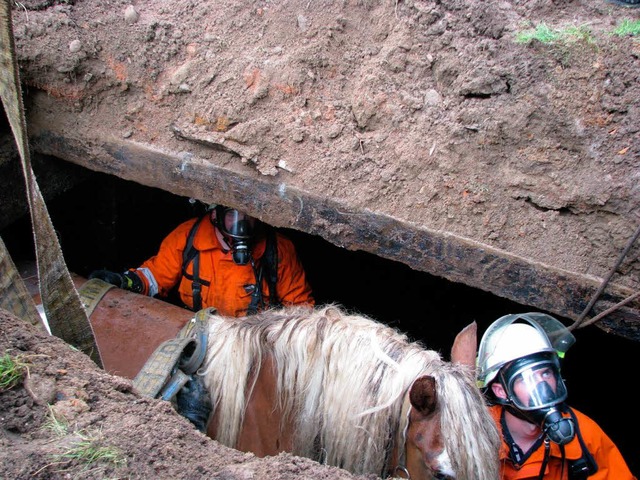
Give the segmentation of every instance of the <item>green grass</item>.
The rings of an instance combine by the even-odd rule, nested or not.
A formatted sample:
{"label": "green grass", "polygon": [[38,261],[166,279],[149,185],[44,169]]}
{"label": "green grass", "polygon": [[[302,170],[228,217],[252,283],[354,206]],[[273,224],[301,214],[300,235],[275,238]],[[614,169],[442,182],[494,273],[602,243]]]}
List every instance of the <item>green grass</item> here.
{"label": "green grass", "polygon": [[619,36],[636,36],[640,35],[640,20],[634,20],[624,19],[617,26],[612,33]]}
{"label": "green grass", "polygon": [[126,461],[120,451],[114,447],[100,445],[100,435],[93,435],[77,432],[76,434],[79,439],[74,445],[60,454],[55,454],[54,457],[57,461],[78,461],[87,468],[98,462],[109,463],[115,465],[123,465]]}
{"label": "green grass", "polygon": [[0,391],[8,390],[14,387],[20,383],[25,375],[28,371],[29,364],[24,361],[24,357],[20,355],[14,356],[9,355],[9,353],[5,353],[0,359]]}
{"label": "green grass", "polygon": [[56,437],[69,446],[60,453],[50,454],[52,462],[43,468],[53,468],[56,472],[65,474],[68,478],[77,478],[94,477],[107,478],[104,474],[107,467],[125,466],[127,461],[119,449],[103,444],[101,432],[90,433],[86,431],[71,431],[68,422],[63,418],[58,418],[49,405],[50,417],[43,427],[53,432]]}
{"label": "green grass", "polygon": [[[595,40],[591,31],[587,26],[570,26],[562,28],[552,28],[543,22],[538,25],[534,28],[521,31],[515,34],[515,43],[528,44],[535,41],[545,44],[567,44],[575,42],[584,42],[590,44],[596,44]],[[640,20],[635,20],[623,19],[610,34],[620,36],[636,36],[640,35]]]}
{"label": "green grass", "polygon": [[49,419],[43,426],[43,428],[49,430],[59,437],[66,435],[68,432],[68,423],[64,418],[60,419],[56,417],[51,406],[49,404]]}
{"label": "green grass", "polygon": [[567,40],[572,41],[584,42],[590,44],[594,44],[595,40],[591,31],[587,26],[581,25],[583,26],[570,26],[561,31],[561,35]]}
{"label": "green grass", "polygon": [[586,26],[571,26],[560,29],[553,29],[544,23],[540,23],[535,29],[531,29],[516,33],[515,40],[518,43],[528,44],[534,41],[538,41],[544,44],[554,44],[563,43],[563,44],[580,41],[588,43],[595,43],[591,30]]}
{"label": "green grass", "polygon": [[551,43],[556,41],[560,38],[557,32],[549,28],[546,24],[542,23],[532,30],[528,30],[521,32],[516,33],[515,39],[516,43],[522,43],[526,44],[531,43],[534,39],[542,43]]}

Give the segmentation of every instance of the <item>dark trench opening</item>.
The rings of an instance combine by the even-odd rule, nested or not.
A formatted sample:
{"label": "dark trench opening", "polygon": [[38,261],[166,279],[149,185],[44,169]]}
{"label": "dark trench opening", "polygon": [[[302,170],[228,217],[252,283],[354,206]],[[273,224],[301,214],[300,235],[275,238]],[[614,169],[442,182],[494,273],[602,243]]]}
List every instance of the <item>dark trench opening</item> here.
{"label": "dark trench opening", "polygon": [[[455,335],[470,322],[477,321],[480,336],[492,321],[506,314],[538,310],[473,288],[414,270],[401,263],[384,259],[369,253],[339,248],[323,238],[290,229],[279,229],[293,241],[304,266],[318,304],[335,303],[397,328],[448,358]],[[181,222],[204,212],[205,205],[164,191],[72,166],[87,179],[46,202],[70,271],[85,277],[93,270],[103,268],[118,271],[137,266],[156,252],[162,239]],[[631,401],[621,391],[629,380],[628,370],[637,364],[636,343],[591,326],[574,332],[577,341],[565,358],[562,369],[569,393],[569,404],[592,417],[617,444],[633,472],[637,472],[640,464],[636,454],[640,449],[637,435],[628,428]],[[26,215],[0,231],[1,236],[16,263],[34,258],[30,218]],[[574,322],[569,319],[557,317],[567,326]],[[40,184],[46,183],[46,177],[38,180]]]}

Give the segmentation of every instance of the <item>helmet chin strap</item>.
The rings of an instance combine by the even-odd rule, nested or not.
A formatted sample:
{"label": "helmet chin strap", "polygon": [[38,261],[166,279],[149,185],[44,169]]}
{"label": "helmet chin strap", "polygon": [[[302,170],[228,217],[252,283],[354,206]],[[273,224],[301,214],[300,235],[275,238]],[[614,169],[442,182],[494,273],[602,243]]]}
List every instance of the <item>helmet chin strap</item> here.
{"label": "helmet chin strap", "polygon": [[504,402],[506,403],[502,403],[506,410],[510,413],[516,417],[520,419],[528,422],[535,425],[540,424],[534,420],[531,416],[527,415],[522,411],[517,408],[512,404],[508,402]]}

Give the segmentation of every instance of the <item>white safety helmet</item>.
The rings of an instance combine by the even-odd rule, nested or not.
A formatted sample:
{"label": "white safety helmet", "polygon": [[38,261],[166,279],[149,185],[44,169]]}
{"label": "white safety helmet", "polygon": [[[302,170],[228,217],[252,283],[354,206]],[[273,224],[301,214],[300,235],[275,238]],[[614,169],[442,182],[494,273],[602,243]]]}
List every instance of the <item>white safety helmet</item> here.
{"label": "white safety helmet", "polygon": [[508,363],[519,358],[537,353],[552,352],[561,357],[575,341],[574,337],[562,323],[548,315],[540,313],[508,314],[495,321],[486,331],[481,339],[477,361],[478,376],[477,381],[479,388],[484,389],[492,382],[501,368]]}

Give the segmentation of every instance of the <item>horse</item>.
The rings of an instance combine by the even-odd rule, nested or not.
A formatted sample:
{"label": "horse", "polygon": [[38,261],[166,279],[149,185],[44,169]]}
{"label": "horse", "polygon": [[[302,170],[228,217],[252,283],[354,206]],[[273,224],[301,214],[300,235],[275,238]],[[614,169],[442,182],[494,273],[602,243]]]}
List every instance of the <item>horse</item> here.
{"label": "horse", "polygon": [[380,477],[402,477],[416,480],[437,479],[494,480],[498,478],[499,434],[476,385],[473,370],[476,346],[476,327],[475,322],[457,335],[451,354],[453,361],[445,361],[438,352],[426,349],[421,343],[409,340],[406,334],[363,315],[351,313],[336,304],[314,307],[284,307],[241,318],[229,318],[210,313],[207,324],[208,342],[205,359],[197,375],[210,396],[212,411],[207,423],[206,434],[224,445],[262,457],[286,452],[345,469],[355,474],[374,474]]}

